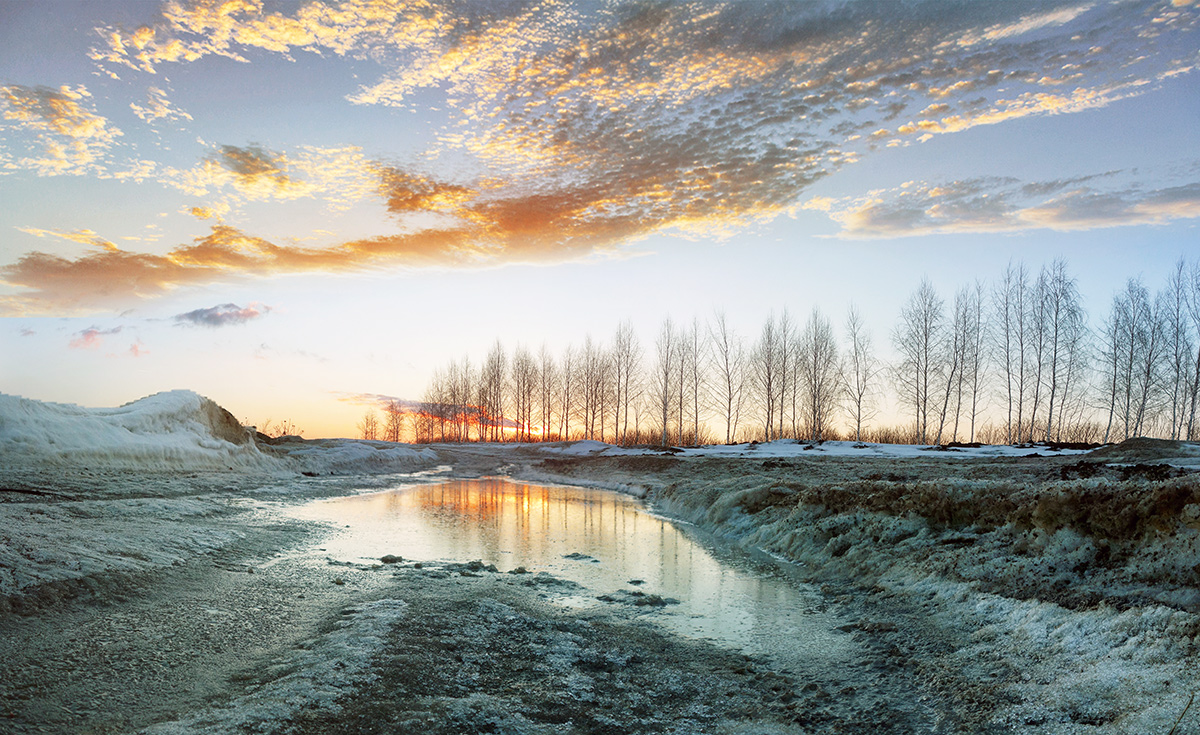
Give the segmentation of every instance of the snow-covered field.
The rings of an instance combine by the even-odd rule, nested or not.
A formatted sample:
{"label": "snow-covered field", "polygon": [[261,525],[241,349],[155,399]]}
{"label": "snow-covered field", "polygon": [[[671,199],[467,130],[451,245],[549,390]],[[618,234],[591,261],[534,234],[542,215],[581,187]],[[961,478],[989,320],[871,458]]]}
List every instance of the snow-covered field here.
{"label": "snow-covered field", "polygon": [[[385,487],[433,471],[459,477],[497,475],[592,486],[640,495],[658,512],[785,561],[800,578],[821,586],[847,629],[887,665],[918,677],[930,709],[949,708],[939,732],[1168,733],[1200,683],[1200,450],[1183,443],[1137,441],[1087,452],[1041,446],[937,448],[827,442],[815,445],[790,441],[670,450],[620,448],[598,442],[414,447],[349,440],[264,440],[245,429],[227,411],[195,393],[174,390],[112,409],[84,409],[0,395],[0,625],[6,632],[0,675],[0,714],[27,731],[72,732],[105,716],[76,712],[63,699],[75,684],[37,685],[38,678],[81,666],[64,653],[81,644],[71,630],[109,629],[107,606],[126,613],[145,637],[139,657],[170,640],[183,641],[170,670],[178,680],[142,698],[168,703],[146,711],[135,730],[156,721],[156,732],[284,731],[299,711],[339,712],[337,702],[383,677],[371,663],[389,647],[389,628],[409,619],[405,602],[383,594],[389,583],[372,570],[340,570],[338,586],[316,548],[294,555],[324,531],[286,520],[285,507],[310,499]],[[178,699],[191,667],[216,666],[185,652],[210,643],[219,624],[224,675],[231,675],[244,630],[270,630],[272,646],[301,646],[274,675],[207,709]],[[776,732],[880,731],[844,717]],[[507,599],[526,631],[554,629],[517,598]],[[204,614],[184,622],[171,610],[193,595]],[[294,605],[308,610],[309,627],[288,632]],[[1184,716],[1176,733],[1200,732],[1200,711]],[[873,685],[894,698],[889,677],[880,672]],[[416,605],[425,588],[415,583],[404,600]],[[440,610],[435,594],[420,604]],[[567,638],[593,635],[586,625]],[[588,645],[617,645],[611,636]],[[365,700],[347,711],[367,712]]]}

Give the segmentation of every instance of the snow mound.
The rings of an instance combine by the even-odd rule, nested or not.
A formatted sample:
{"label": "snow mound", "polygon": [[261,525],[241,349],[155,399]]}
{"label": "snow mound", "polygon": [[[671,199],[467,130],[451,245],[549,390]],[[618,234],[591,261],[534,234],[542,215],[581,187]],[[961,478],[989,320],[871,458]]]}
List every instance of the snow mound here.
{"label": "snow mound", "polygon": [[0,393],[0,465],[11,467],[32,466],[79,466],[147,470],[282,470],[279,460],[260,453],[250,432],[234,416],[213,401],[188,390],[175,390],[152,395],[115,408],[86,408],[71,404],[48,403]]}
{"label": "snow mound", "polygon": [[302,472],[319,475],[338,474],[375,474],[395,472],[409,472],[429,467],[438,461],[438,456],[434,450],[427,448],[418,449],[389,442],[342,439],[322,439],[294,442],[285,442],[274,445],[273,450],[284,454],[299,466]]}

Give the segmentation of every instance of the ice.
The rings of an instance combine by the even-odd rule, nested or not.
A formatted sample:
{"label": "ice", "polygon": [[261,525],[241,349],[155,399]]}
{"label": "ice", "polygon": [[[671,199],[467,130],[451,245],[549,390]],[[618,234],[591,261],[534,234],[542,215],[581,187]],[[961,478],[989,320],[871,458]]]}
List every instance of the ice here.
{"label": "ice", "polygon": [[287,672],[229,703],[174,721],[157,724],[143,731],[147,735],[203,734],[208,735],[273,731],[299,711],[337,712],[341,709],[338,700],[358,686],[377,677],[371,670],[371,660],[383,650],[387,636],[394,625],[406,613],[407,605],[401,600],[383,599],[363,604],[339,620],[336,629],[304,644],[290,659],[273,667],[276,671]]}

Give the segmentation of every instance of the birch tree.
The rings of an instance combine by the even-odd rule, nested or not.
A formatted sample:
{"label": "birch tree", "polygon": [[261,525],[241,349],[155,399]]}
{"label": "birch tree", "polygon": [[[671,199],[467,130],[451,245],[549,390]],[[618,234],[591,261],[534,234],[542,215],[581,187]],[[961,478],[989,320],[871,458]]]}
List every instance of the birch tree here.
{"label": "birch tree", "polygon": [[674,396],[674,384],[678,351],[674,324],[669,316],[664,319],[655,343],[656,357],[652,383],[652,399],[661,419],[661,445],[665,447],[670,443],[668,435]]}
{"label": "birch tree", "polygon": [[716,311],[709,323],[709,341],[714,364],[714,402],[725,428],[725,444],[732,443],[736,435],[746,389],[746,356],[743,340],[730,326],[723,311]]}
{"label": "birch tree", "polygon": [[861,442],[863,425],[874,417],[876,412],[876,390],[875,383],[879,370],[879,364],[873,349],[872,338],[856,306],[851,305],[848,311],[845,326],[847,346],[843,361],[843,394],[847,412],[853,429],[856,442]]}
{"label": "birch tree", "polygon": [[926,444],[929,436],[929,421],[937,379],[940,375],[940,349],[942,344],[944,325],[943,302],[927,277],[902,308],[899,323],[893,333],[893,343],[899,355],[899,362],[895,369],[894,380],[902,401],[908,404],[912,411],[916,441]]}
{"label": "birch tree", "polygon": [[813,441],[819,441],[831,427],[838,400],[841,383],[841,369],[837,346],[831,322],[815,307],[800,334],[799,349],[794,358],[798,367],[799,387],[803,402],[801,411],[808,436]]}

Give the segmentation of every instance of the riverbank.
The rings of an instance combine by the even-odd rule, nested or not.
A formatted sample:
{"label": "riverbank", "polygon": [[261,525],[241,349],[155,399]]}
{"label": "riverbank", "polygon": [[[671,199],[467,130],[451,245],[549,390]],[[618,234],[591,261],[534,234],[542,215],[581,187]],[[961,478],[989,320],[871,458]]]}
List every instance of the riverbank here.
{"label": "riverbank", "polygon": [[[653,508],[746,547],[763,549],[797,565],[802,577],[864,615],[857,634],[890,642],[911,667],[925,671],[935,690],[968,702],[972,731],[1052,733],[1167,733],[1200,684],[1200,498],[1192,446],[1137,441],[1081,456],[1055,457],[966,458],[950,455],[879,459],[811,455],[764,459],[658,456],[547,458],[526,462],[517,474],[546,481],[637,487]],[[1200,727],[1193,712],[1185,727]]]}
{"label": "riverbank", "polygon": [[[228,416],[193,394],[174,393],[119,409],[81,410],[8,400],[0,455],[0,725],[11,732],[364,732],[371,722],[434,732],[876,732],[1167,733],[1200,685],[1200,493],[1195,445],[1138,441],[1085,453],[1052,447],[932,448],[786,442],[680,450],[621,449],[593,442],[540,445],[439,445],[418,448],[344,440],[261,442],[232,428]],[[657,512],[735,546],[770,554],[786,563],[791,577],[818,589],[831,629],[856,651],[843,667],[791,670],[705,642],[663,633],[648,610],[617,604],[584,612],[555,604],[556,577],[543,586],[454,562],[345,564],[324,553],[333,525],[300,520],[290,511],[301,503],[415,483],[487,476],[596,487],[640,496]],[[58,433],[68,438],[56,446],[31,445],[27,438]],[[109,436],[111,445],[70,452],[90,436]],[[1183,718],[1178,733],[1197,730],[1200,712]]]}
{"label": "riverbank", "polygon": [[[556,603],[557,598],[597,592],[545,573],[507,574],[487,565],[411,559],[389,563],[350,563],[329,557],[324,548],[340,528],[298,520],[289,510],[312,500],[455,476],[447,470],[436,476],[313,478],[266,484],[229,475],[129,475],[60,488],[73,498],[20,494],[3,507],[13,518],[46,515],[60,536],[82,546],[106,522],[95,517],[102,506],[124,556],[136,557],[146,538],[158,537],[169,553],[75,578],[75,585],[27,587],[25,601],[0,618],[0,723],[12,733],[291,733],[424,731],[433,733],[668,732],[689,733],[956,732],[957,708],[911,694],[920,686],[902,658],[872,641],[858,641],[843,665],[783,670],[769,660],[666,632],[655,623],[656,608],[618,600],[582,610]],[[210,548],[188,548],[181,538],[213,538]],[[189,504],[196,512],[175,518],[179,504]]]}

